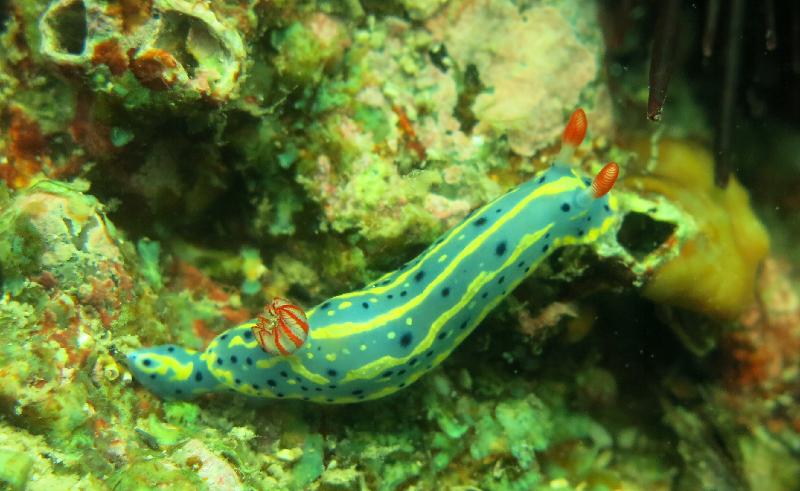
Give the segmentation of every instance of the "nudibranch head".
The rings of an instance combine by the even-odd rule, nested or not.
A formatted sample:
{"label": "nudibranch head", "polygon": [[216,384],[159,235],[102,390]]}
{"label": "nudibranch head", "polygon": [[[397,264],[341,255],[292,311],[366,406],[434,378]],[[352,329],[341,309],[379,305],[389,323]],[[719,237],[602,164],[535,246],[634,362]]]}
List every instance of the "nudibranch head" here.
{"label": "nudibranch head", "polygon": [[291,303],[284,298],[276,297],[265,309],[263,314],[257,316],[257,322],[252,328],[254,336],[264,351],[270,354],[286,356],[291,354],[303,345],[308,335],[309,327],[305,312],[298,306]]}

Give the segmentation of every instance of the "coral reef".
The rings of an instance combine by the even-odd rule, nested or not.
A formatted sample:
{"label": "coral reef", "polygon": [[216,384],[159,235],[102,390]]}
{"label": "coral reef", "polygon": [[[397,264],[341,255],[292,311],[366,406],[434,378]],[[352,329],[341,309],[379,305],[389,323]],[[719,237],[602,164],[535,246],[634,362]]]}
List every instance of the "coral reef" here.
{"label": "coral reef", "polygon": [[[766,120],[752,125],[741,167],[725,191],[714,187],[706,139],[713,119],[691,90],[701,81],[674,74],[662,130],[644,126],[647,60],[637,54],[644,43],[631,28],[617,40],[603,28],[614,8],[591,0],[407,0],[379,1],[12,0],[0,3],[0,333],[0,489],[279,489],[283,490],[546,489],[788,489],[800,480],[798,293],[795,177],[790,174],[800,144],[795,127]],[[476,208],[528,180],[553,162],[563,121],[578,105],[586,109],[592,127],[571,163],[583,173],[596,174],[609,159],[620,163],[622,189],[615,190],[621,221],[619,233],[554,251],[442,364],[394,397],[336,408],[288,400],[260,402],[227,392],[189,402],[160,400],[132,378],[124,356],[146,346],[169,343],[203,351],[217,335],[254,317],[275,296],[306,307],[373,281],[404,264]]]}

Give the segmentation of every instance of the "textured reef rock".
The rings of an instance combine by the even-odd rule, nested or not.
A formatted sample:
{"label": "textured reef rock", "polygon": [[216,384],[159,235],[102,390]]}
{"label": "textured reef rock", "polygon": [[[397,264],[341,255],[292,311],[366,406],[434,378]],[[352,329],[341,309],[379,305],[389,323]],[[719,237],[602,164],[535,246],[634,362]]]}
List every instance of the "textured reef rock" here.
{"label": "textured reef rock", "polygon": [[111,3],[89,0],[61,0],[50,3],[38,22],[41,37],[40,54],[63,70],[91,73],[96,90],[119,92],[131,90],[124,76],[128,70],[140,84],[155,91],[172,90],[171,100],[195,99],[201,97],[224,102],[234,93],[245,62],[245,48],[235,20],[226,18],[223,11],[214,12],[207,3],[182,0],[161,0]]}
{"label": "textured reef rock", "polygon": [[[639,90],[627,77],[608,80],[606,38],[597,19],[603,7],[594,1],[428,0],[368,1],[23,0],[0,3],[0,345],[0,487],[19,489],[516,489],[785,489],[799,481],[800,421],[797,402],[800,320],[796,270],[769,239],[743,187],[735,180],[726,191],[713,187],[707,150],[685,137],[703,124],[695,101],[671,139],[641,135],[641,123],[623,125],[633,111],[610,96],[612,90]],[[133,382],[120,354],[145,345],[172,342],[201,350],[218,332],[249,318],[274,296],[287,296],[306,306],[375,278],[403,263],[472,210],[550,165],[565,118],[577,105],[587,109],[590,137],[573,161],[588,173],[612,158],[622,166],[622,181],[615,191],[622,209],[619,231],[589,246],[566,248],[553,255],[440,368],[394,398],[341,408],[278,402],[261,405],[223,394],[193,402],[162,402]]]}

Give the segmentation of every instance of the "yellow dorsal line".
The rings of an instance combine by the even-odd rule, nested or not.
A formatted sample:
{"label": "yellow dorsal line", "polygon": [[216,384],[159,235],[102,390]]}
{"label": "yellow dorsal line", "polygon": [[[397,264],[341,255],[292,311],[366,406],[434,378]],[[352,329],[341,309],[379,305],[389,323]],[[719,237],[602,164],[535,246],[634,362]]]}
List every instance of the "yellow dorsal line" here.
{"label": "yellow dorsal line", "polygon": [[523,199],[511,210],[503,215],[482,233],[478,236],[451,261],[445,269],[427,286],[423,292],[401,306],[365,322],[347,322],[310,330],[309,337],[316,339],[332,339],[344,337],[368,331],[376,326],[379,326],[404,315],[425,300],[435,288],[457,268],[463,260],[471,254],[496,232],[503,225],[522,211],[532,201],[540,197],[563,193],[577,188],[576,181],[573,177],[565,177],[538,188]]}
{"label": "yellow dorsal line", "polygon": [[[388,369],[406,362],[415,356],[419,357],[430,348],[436,336],[444,324],[460,312],[471,302],[482,287],[493,281],[501,271],[516,263],[521,255],[540,240],[555,225],[551,223],[542,229],[530,234],[525,235],[513,252],[497,270],[491,272],[483,271],[470,283],[460,301],[435,319],[428,330],[427,334],[412,353],[400,358],[385,356],[358,368],[350,370],[341,383],[362,379],[373,379]],[[485,314],[482,313],[479,317],[472,320],[479,323]],[[437,363],[444,359],[447,355],[437,357]],[[503,298],[497,296],[498,300],[489,305],[495,305]],[[517,282],[522,280],[524,276]]]}

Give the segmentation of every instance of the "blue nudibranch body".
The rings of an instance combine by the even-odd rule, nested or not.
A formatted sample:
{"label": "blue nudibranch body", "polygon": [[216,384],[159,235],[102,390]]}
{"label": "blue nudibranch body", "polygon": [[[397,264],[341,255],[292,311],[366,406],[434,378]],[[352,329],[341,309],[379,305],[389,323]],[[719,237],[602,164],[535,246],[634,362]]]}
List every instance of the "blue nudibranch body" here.
{"label": "blue nudibranch body", "polygon": [[139,349],[128,356],[131,371],[144,386],[164,398],[186,398],[213,391],[232,390],[255,397],[303,399],[321,403],[347,403],[380,398],[403,389],[440,363],[476,328],[484,317],[558,246],[592,242],[615,226],[617,204],[612,196],[604,195],[616,180],[616,164],[608,164],[594,182],[567,166],[564,160],[584,137],[586,116],[576,138],[573,117],[563,137],[568,151],[562,153],[561,161],[469,215],[462,222],[444,234],[416,258],[364,288],[329,299],[307,312],[308,339],[289,356],[270,355],[261,348],[252,331],[255,322],[245,323],[216,336],[203,353],[171,345]]}

